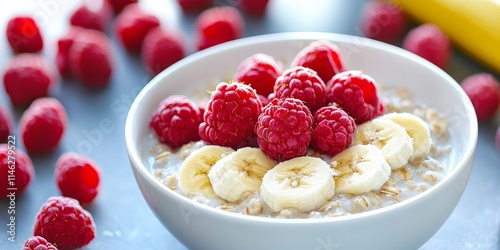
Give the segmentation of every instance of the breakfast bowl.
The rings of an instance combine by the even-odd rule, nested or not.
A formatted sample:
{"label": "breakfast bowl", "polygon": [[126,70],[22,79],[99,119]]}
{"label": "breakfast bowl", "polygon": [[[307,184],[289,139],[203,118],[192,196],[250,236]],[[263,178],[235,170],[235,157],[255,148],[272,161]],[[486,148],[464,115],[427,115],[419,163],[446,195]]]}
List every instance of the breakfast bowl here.
{"label": "breakfast bowl", "polygon": [[[168,68],[152,79],[138,95],[130,108],[125,127],[126,147],[133,172],[139,187],[147,203],[158,219],[173,236],[189,249],[416,249],[430,239],[445,222],[456,206],[466,186],[473,163],[477,138],[477,122],[473,106],[457,82],[444,71],[427,61],[400,48],[380,42],[360,37],[328,33],[279,33],[246,38],[226,43],[192,54]],[[216,83],[230,80],[242,60],[256,53],[271,55],[282,63],[283,68],[288,68],[295,55],[307,45],[319,40],[331,42],[339,47],[347,69],[359,70],[372,77],[381,89],[403,89],[421,103],[421,107],[429,107],[445,120],[446,139],[440,147],[445,153],[438,158],[442,176],[438,182],[415,195],[386,206],[357,213],[349,213],[339,216],[322,216],[311,218],[282,218],[278,216],[259,216],[237,213],[204,204],[186,196],[169,187],[154,174],[151,150],[155,143],[149,121],[163,99],[172,95],[199,96],[214,90]]]}

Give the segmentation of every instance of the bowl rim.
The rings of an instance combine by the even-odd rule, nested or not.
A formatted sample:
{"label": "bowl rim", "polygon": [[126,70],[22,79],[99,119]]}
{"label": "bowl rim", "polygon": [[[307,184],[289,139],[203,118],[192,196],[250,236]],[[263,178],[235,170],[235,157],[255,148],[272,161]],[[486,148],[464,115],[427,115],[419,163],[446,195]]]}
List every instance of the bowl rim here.
{"label": "bowl rim", "polygon": [[[252,36],[238,39],[214,46],[191,54],[172,65],[151,79],[136,97],[130,107],[125,123],[125,141],[127,153],[133,170],[141,175],[159,190],[183,203],[208,212],[215,216],[253,222],[293,224],[327,223],[345,221],[351,221],[386,213],[406,206],[423,197],[431,195],[435,190],[439,189],[466,167],[467,163],[473,159],[477,142],[478,124],[474,109],[470,100],[458,83],[445,71],[423,58],[415,54],[394,45],[363,37],[352,35],[323,32],[282,32],[276,33]],[[157,180],[147,167],[143,163],[139,149],[131,137],[133,120],[139,110],[140,104],[149,91],[162,82],[162,79],[178,69],[187,66],[191,63],[204,57],[216,54],[231,49],[240,48],[251,45],[278,42],[307,41],[324,40],[346,43],[363,47],[369,47],[403,57],[422,65],[445,80],[458,92],[465,106],[470,128],[470,136],[466,139],[467,144],[464,155],[455,163],[455,167],[439,182],[425,191],[395,204],[360,213],[334,217],[310,218],[276,218],[245,215],[221,210],[210,206],[198,203],[178,193],[167,188]]]}

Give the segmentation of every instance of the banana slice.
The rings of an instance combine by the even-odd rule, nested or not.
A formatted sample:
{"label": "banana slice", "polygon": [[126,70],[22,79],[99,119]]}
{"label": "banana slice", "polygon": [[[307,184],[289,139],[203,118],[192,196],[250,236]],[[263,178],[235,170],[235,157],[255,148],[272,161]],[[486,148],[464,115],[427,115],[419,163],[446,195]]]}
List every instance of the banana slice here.
{"label": "banana slice", "polygon": [[234,152],[234,150],[228,147],[224,147],[213,145],[206,145],[194,151],[186,157],[179,170],[178,179],[178,183],[181,190],[186,194],[197,193],[201,193],[208,197],[216,197],[214,192],[207,174],[214,164],[228,155]]}
{"label": "banana slice", "polygon": [[356,145],[348,148],[335,156],[331,160],[331,165],[338,174],[335,178],[336,180],[336,192],[340,193],[355,194],[360,194],[375,190],[379,190],[382,186],[389,178],[391,173],[391,169],[379,148],[373,145]]}
{"label": "banana slice", "polygon": [[413,153],[409,159],[411,161],[422,158],[428,155],[431,147],[432,141],[429,128],[423,120],[417,116],[410,113],[391,113],[383,116],[380,118],[386,118],[391,120],[404,127],[408,135],[412,138],[413,146]]}
{"label": "banana slice", "polygon": [[258,191],[262,182],[262,178],[267,171],[275,166],[277,162],[269,158],[258,148],[245,147],[238,150],[217,162],[208,173],[208,175],[214,191],[216,195],[225,200],[231,202],[235,202],[239,200],[248,193]]}
{"label": "banana slice", "polygon": [[318,208],[333,197],[335,193],[334,171],[330,168],[326,162],[316,157],[303,156],[291,159],[280,163],[265,174],[260,189],[261,196],[266,205],[275,212],[288,208],[292,208],[306,212]]}
{"label": "banana slice", "polygon": [[413,155],[413,147],[411,139],[403,127],[389,119],[384,119],[379,117],[358,126],[354,136],[353,145],[364,144],[371,144],[377,146],[382,152],[382,154],[393,170],[401,167],[407,164],[410,156]]}

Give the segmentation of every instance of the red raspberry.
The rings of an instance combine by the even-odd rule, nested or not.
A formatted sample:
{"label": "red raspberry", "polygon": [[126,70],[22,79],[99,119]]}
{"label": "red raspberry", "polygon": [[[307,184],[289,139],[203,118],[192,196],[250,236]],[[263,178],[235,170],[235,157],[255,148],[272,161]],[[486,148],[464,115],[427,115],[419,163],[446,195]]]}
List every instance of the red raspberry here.
{"label": "red raspberry", "polygon": [[21,250],[58,250],[58,249],[44,238],[40,236],[32,236],[26,240]]}
{"label": "red raspberry", "polygon": [[172,31],[168,31],[160,27],[157,27],[150,30],[144,39],[141,52],[143,61],[150,75],[154,76],[181,59],[185,56],[185,49],[182,35]]}
{"label": "red raspberry", "polygon": [[[0,144],[0,198],[10,198],[10,194],[18,195],[24,192],[35,177],[35,170],[32,162],[29,156],[21,150],[17,149],[15,145],[8,143],[10,144]],[[13,174],[14,178],[11,178]]]}
{"label": "red raspberry", "polygon": [[2,105],[0,103],[0,143],[7,142],[9,135],[11,135],[13,128],[14,124],[12,115],[10,111]]}
{"label": "red raspberry", "polygon": [[119,14],[127,5],[131,4],[138,3],[138,0],[107,0],[108,2],[111,6],[115,14]]}
{"label": "red raspberry", "polygon": [[339,47],[328,41],[320,40],[311,43],[300,51],[297,54],[292,61],[291,66],[293,67],[298,66],[302,66],[314,70],[318,75],[325,83],[329,81],[334,75],[345,70],[343,58]]}
{"label": "red raspberry", "polygon": [[241,0],[240,4],[241,4],[242,9],[248,14],[254,16],[260,16],[264,14],[266,12],[269,0]]}
{"label": "red raspberry", "polygon": [[59,196],[55,196],[49,198],[41,207],[35,219],[33,233],[36,236],[41,236],[61,250],[66,249],[73,249],[82,247],[90,243],[95,237],[96,228],[91,214],[83,208],[81,206],[78,201],[72,198]]}
{"label": "red raspberry", "polygon": [[35,53],[41,51],[43,48],[43,39],[37,24],[33,18],[29,16],[16,16],[9,20],[7,26],[6,33],[7,39],[11,47],[15,53]]}
{"label": "red raspberry", "polygon": [[304,155],[306,152],[311,140],[311,136],[313,121],[313,116],[309,109],[301,100],[293,98],[283,98],[281,99],[273,99],[268,105],[263,108],[262,112],[259,116],[255,129],[258,145],[267,156],[278,161],[284,161],[295,157]]}
{"label": "red raspberry", "polygon": [[243,60],[239,65],[236,73],[233,79],[238,82],[240,82],[249,85],[256,90],[258,94],[266,96],[273,92],[275,82],[278,77],[283,73],[283,69],[276,61],[273,57],[266,54],[259,53],[251,56]]}
{"label": "red raspberry", "polygon": [[311,145],[317,152],[331,156],[333,156],[339,153],[348,147],[352,142],[354,133],[356,126],[354,119],[347,114],[346,112],[339,108],[334,106],[326,106],[317,110],[314,114],[314,122]]}
{"label": "red raspberry", "polygon": [[214,0],[177,0],[178,3],[181,8],[184,12],[196,12],[201,11],[205,9],[211,7],[214,2]]}
{"label": "red raspberry", "polygon": [[224,6],[222,7],[213,7],[202,12],[198,17],[196,21],[197,45],[198,50],[202,50],[212,46],[233,40],[240,38],[243,34],[244,26],[244,21],[240,13],[236,8],[229,6]]}
{"label": "red raspberry", "polygon": [[403,48],[422,57],[441,68],[445,69],[451,55],[451,43],[449,39],[436,25],[432,24],[422,24],[409,32],[406,36],[403,43]]}
{"label": "red raspberry", "polygon": [[478,121],[485,121],[491,119],[495,114],[500,104],[500,84],[495,77],[489,74],[485,73],[477,73],[466,78],[461,82],[461,86],[469,97],[474,107],[477,117]]}
{"label": "red raspberry", "polygon": [[280,76],[276,80],[274,88],[275,97],[278,98],[291,97],[302,100],[309,109],[313,112],[326,104],[325,84],[315,71],[301,66],[297,66],[287,70]]}
{"label": "red raspberry", "polygon": [[71,75],[71,72],[69,64],[69,52],[74,42],[77,38],[78,34],[86,32],[83,28],[72,26],[66,34],[60,37],[57,41],[56,65],[60,75],[66,77]]}
{"label": "red raspberry", "polygon": [[113,59],[109,40],[104,33],[93,30],[84,30],[78,34],[72,45],[70,47],[68,53],[68,61],[70,70],[81,82],[85,86],[89,88],[100,88],[105,86],[109,83],[113,70]]}
{"label": "red raspberry", "polygon": [[199,138],[198,132],[198,128],[202,120],[201,112],[197,105],[186,96],[172,95],[163,100],[157,109],[153,114],[150,123],[150,125],[153,129],[158,137],[160,142],[164,143],[174,149],[187,143],[201,139]]}
{"label": "red raspberry", "polygon": [[79,201],[83,205],[92,203],[97,196],[99,191],[100,175],[100,167],[92,159],[76,153],[69,152],[61,155],[57,160],[54,174],[57,185],[62,195],[64,196],[73,198]]}
{"label": "red raspberry", "polygon": [[19,54],[11,59],[6,68],[3,79],[5,90],[10,99],[12,104],[16,106],[27,106],[34,100],[40,97],[47,96],[55,83],[55,72],[44,58],[37,54]]}
{"label": "red raspberry", "polygon": [[136,3],[130,4],[124,8],[122,12],[117,16],[116,21],[116,32],[121,42],[127,51],[133,53],[138,53],[140,52],[143,41],[147,34],[152,28],[160,26],[160,22],[158,18],[151,14],[146,12]]}
{"label": "red raspberry", "polygon": [[360,71],[350,70],[335,75],[327,84],[326,93],[327,91],[327,101],[330,103],[336,103],[351,116],[354,118],[356,123],[359,124],[363,123],[381,114],[384,110],[384,106],[380,104],[376,84],[374,79]]}
{"label": "red raspberry", "polygon": [[230,84],[223,82],[217,85],[216,90],[212,93],[204,115],[204,120],[199,127],[199,136],[205,141],[212,144],[236,148],[240,148],[249,144],[254,133],[254,127],[256,123],[262,107],[261,103],[254,89],[245,84],[234,82]]}
{"label": "red raspberry", "polygon": [[90,4],[85,2],[78,7],[72,14],[70,18],[70,24],[74,26],[101,31],[105,32],[107,25],[111,19],[111,8],[106,0],[101,0],[101,3],[94,1]]}
{"label": "red raspberry", "polygon": [[24,146],[29,153],[42,154],[52,152],[60,143],[64,134],[67,122],[67,117],[66,112],[62,104],[57,99],[49,97],[36,99],[23,114],[19,123],[19,131]]}
{"label": "red raspberry", "polygon": [[406,18],[404,12],[394,4],[389,2],[371,1],[364,6],[361,16],[361,30],[366,37],[389,43],[394,43],[398,39],[402,37],[407,24]]}

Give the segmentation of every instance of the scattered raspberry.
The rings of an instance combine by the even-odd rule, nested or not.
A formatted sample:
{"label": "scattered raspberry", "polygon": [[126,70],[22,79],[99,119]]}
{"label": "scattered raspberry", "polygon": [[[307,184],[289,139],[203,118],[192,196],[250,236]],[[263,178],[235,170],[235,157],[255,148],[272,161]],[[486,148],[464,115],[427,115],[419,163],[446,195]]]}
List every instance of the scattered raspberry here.
{"label": "scattered raspberry", "polygon": [[93,30],[85,30],[77,35],[77,37],[70,46],[68,53],[68,61],[70,70],[85,87],[92,88],[100,88],[105,86],[109,83],[113,70],[112,54],[109,40],[104,33]]}
{"label": "scattered raspberry", "polygon": [[211,7],[214,2],[214,0],[176,0],[183,11],[188,13],[191,12],[196,12],[201,11],[207,8]]}
{"label": "scattered raspberry", "polygon": [[[0,198],[5,198],[9,199],[12,191],[8,188],[15,188],[15,195],[18,195],[24,192],[35,177],[35,170],[32,162],[30,158],[27,154],[13,146],[12,144],[0,144]],[[15,179],[8,177],[14,174]],[[15,162],[13,165],[13,161]]]}
{"label": "scattered raspberry", "polygon": [[449,39],[436,25],[432,24],[422,24],[409,32],[404,40],[403,44],[403,48],[424,58],[441,68],[445,69],[451,55],[451,43]]}
{"label": "scattered raspberry", "polygon": [[44,238],[40,236],[32,236],[26,240],[21,250],[58,250],[58,249]]}
{"label": "scattered raspberry", "polygon": [[7,39],[12,49],[16,53],[35,53],[41,51],[43,48],[43,39],[37,24],[33,18],[29,16],[16,16],[9,20],[6,31]]}
{"label": "scattered raspberry", "polygon": [[293,98],[283,98],[281,99],[273,99],[268,105],[263,108],[262,112],[259,116],[255,129],[258,145],[267,156],[278,161],[284,161],[295,157],[304,155],[306,152],[311,140],[311,136],[313,121],[313,116],[309,109],[301,100]]}
{"label": "scattered raspberry", "polygon": [[66,77],[71,75],[71,72],[69,64],[69,52],[74,42],[77,38],[78,34],[87,32],[82,28],[72,26],[66,34],[60,37],[57,41],[57,45],[56,64],[58,70],[61,76]]}
{"label": "scattered raspberry", "polygon": [[34,100],[40,97],[47,96],[55,83],[55,75],[54,71],[46,60],[38,54],[20,54],[13,57],[6,67],[3,79],[5,90],[11,101],[14,106],[27,106]]}
{"label": "scattered raspberry", "polygon": [[276,80],[274,88],[275,97],[278,98],[291,97],[302,100],[307,107],[313,112],[326,104],[325,84],[315,71],[301,66],[297,66],[287,70],[280,76]]}
{"label": "scattered raspberry", "polygon": [[354,118],[356,123],[360,124],[366,121],[370,120],[383,112],[384,106],[380,104],[376,84],[374,79],[360,71],[351,70],[349,71],[345,71],[334,76],[327,84],[326,92],[327,94],[327,101],[330,103],[336,103],[352,117]]}
{"label": "scattered raspberry", "polygon": [[254,127],[256,123],[262,107],[256,92],[250,86],[240,83],[234,82],[230,84],[223,82],[217,85],[216,90],[212,93],[204,115],[204,120],[199,127],[199,134],[202,139],[211,144],[236,148],[247,146],[250,141],[249,139],[254,135]]}
{"label": "scattered raspberry", "polygon": [[81,206],[78,201],[72,198],[59,196],[55,196],[49,198],[41,207],[35,219],[33,233],[36,236],[41,236],[61,250],[66,249],[73,249],[82,247],[90,243],[95,237],[96,228],[91,214],[83,208]]}
{"label": "scattered raspberry", "polygon": [[461,86],[469,97],[474,107],[477,117],[478,121],[485,121],[491,119],[495,114],[500,104],[500,84],[497,79],[493,76],[489,74],[485,73],[477,73],[466,78],[461,82]]}
{"label": "scattered raspberry", "polygon": [[0,103],[0,143],[7,142],[8,140],[9,135],[11,135],[13,128],[14,124],[12,115],[9,110],[2,105]]}
{"label": "scattered raspberry", "polygon": [[133,53],[138,53],[140,52],[143,41],[147,34],[152,28],[160,26],[160,22],[158,18],[152,14],[145,12],[137,3],[133,3],[126,6],[121,13],[117,16],[116,21],[116,32],[121,42],[127,51]]}
{"label": "scattered raspberry", "polygon": [[202,120],[201,112],[197,105],[186,96],[172,95],[163,100],[160,104],[158,108],[151,117],[150,125],[154,130],[159,139],[159,141],[166,144],[174,149],[189,142],[199,140],[200,138],[198,134],[198,128]]}
{"label": "scattered raspberry", "polygon": [[98,194],[99,190],[100,176],[100,167],[92,159],[76,153],[69,152],[61,155],[57,160],[54,174],[57,185],[62,195],[66,197],[70,197],[76,199],[83,205],[92,203]]}
{"label": "scattered raspberry", "polygon": [[254,16],[260,16],[264,14],[266,12],[269,0],[241,0],[240,4],[241,4],[242,9],[248,14]]}
{"label": "scattered raspberry", "polygon": [[334,106],[326,106],[317,110],[314,114],[314,122],[311,145],[317,152],[333,156],[339,153],[348,147],[352,142],[354,133],[356,126],[354,119],[347,114],[346,112],[339,108]]}
{"label": "scattered raspberry", "polygon": [[374,1],[370,1],[363,8],[361,16],[361,30],[366,37],[389,43],[394,43],[398,39],[402,37],[406,27],[407,21],[404,12],[394,4],[389,2]]}
{"label": "scattered raspberry", "polygon": [[196,21],[197,45],[198,50],[202,50],[215,45],[240,38],[242,36],[244,28],[244,22],[240,13],[236,8],[229,6],[225,6],[221,7],[214,7],[203,11],[198,17]]}
{"label": "scattered raspberry", "polygon": [[185,56],[185,49],[182,35],[172,31],[168,31],[160,27],[157,27],[150,30],[144,39],[141,52],[142,59],[150,75],[154,76],[181,59]]}
{"label": "scattered raspberry", "polygon": [[233,78],[235,81],[243,83],[249,85],[256,90],[258,94],[266,96],[273,92],[274,87],[276,79],[283,73],[282,67],[278,64],[274,58],[266,54],[259,53],[251,56],[242,61],[239,65],[236,73]]}
{"label": "scattered raspberry", "polygon": [[107,0],[108,2],[111,6],[115,14],[119,14],[127,5],[131,4],[138,3],[138,0]]}
{"label": "scattered raspberry", "polygon": [[343,58],[339,47],[328,41],[321,40],[317,41],[314,41],[297,53],[291,64],[292,67],[298,66],[302,66],[314,70],[318,75],[325,83],[329,81],[334,75],[345,70]]}
{"label": "scattered raspberry", "polygon": [[104,0],[99,1],[101,2],[92,1],[92,5],[85,2],[78,7],[72,14],[70,17],[70,24],[74,26],[101,31],[105,32],[107,25],[111,19],[111,8],[108,2]]}
{"label": "scattered raspberry", "polygon": [[24,146],[29,153],[38,154],[43,154],[51,152],[57,147],[61,141],[64,134],[67,122],[67,117],[66,112],[62,104],[57,99],[49,97],[36,99],[23,114],[19,123],[19,132]]}

